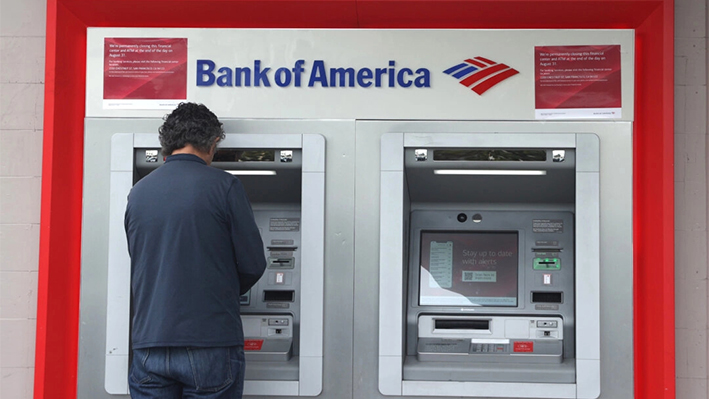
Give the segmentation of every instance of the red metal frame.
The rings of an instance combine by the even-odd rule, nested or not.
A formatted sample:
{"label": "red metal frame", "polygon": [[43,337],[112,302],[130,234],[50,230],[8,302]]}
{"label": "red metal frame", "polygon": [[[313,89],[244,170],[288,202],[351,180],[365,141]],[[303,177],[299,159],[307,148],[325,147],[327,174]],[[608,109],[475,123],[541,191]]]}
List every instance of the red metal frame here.
{"label": "red metal frame", "polygon": [[114,27],[402,28],[632,28],[636,30],[636,93],[634,139],[635,347],[635,397],[639,399],[670,399],[675,397],[674,306],[673,67],[674,0],[545,0],[469,0],[447,1],[423,0],[310,0],[247,1],[237,0],[47,0],[47,27],[43,170],[38,305],[34,397],[39,398],[76,398],[80,278],[83,130],[85,98],[86,27]]}

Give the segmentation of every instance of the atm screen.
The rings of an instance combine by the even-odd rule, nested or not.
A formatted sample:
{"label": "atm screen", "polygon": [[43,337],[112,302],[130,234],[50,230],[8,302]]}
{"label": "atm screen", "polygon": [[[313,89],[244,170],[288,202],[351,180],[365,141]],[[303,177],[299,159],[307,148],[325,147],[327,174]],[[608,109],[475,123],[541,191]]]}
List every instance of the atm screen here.
{"label": "atm screen", "polygon": [[422,231],[421,242],[419,292],[419,304],[437,306],[482,306],[517,307],[518,300],[518,232],[444,232]]}

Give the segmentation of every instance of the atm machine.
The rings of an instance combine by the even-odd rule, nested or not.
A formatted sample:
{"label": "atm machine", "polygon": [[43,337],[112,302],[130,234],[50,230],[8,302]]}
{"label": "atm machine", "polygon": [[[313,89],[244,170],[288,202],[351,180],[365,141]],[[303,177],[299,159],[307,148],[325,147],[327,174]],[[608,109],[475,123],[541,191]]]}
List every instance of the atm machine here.
{"label": "atm machine", "polygon": [[600,395],[599,190],[599,141],[597,135],[586,133],[550,134],[439,134],[389,133],[381,136],[381,161],[379,329],[379,391],[386,395],[488,397],[596,398]]}
{"label": "atm machine", "polygon": [[[221,143],[211,165],[239,177],[246,190],[263,240],[267,266],[264,276],[240,299],[245,341],[245,353],[248,364],[244,395],[317,396],[322,390],[322,344],[324,245],[324,138],[316,134],[228,134]],[[134,184],[164,163],[157,134],[119,133],[111,136],[110,187],[110,200],[108,208],[108,245],[105,344],[105,391],[108,397],[128,394],[128,369],[130,362],[130,262],[123,224],[127,195]]]}

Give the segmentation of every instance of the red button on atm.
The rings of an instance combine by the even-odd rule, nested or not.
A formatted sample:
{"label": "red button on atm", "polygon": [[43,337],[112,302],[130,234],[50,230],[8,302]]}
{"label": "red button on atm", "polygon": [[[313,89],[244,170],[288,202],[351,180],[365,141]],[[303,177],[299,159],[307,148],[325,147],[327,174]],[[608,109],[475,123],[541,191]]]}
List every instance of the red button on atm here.
{"label": "red button on atm", "polygon": [[244,341],[244,350],[249,351],[260,351],[262,348],[264,340],[252,339],[248,339]]}
{"label": "red button on atm", "polygon": [[514,352],[533,352],[533,342],[531,341],[516,341],[518,342],[514,342],[513,349]]}

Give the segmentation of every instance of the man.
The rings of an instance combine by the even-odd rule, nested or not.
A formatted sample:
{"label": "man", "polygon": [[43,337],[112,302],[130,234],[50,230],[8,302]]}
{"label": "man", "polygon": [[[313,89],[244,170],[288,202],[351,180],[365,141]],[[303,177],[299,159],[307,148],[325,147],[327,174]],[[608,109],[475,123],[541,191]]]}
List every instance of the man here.
{"label": "man", "polygon": [[226,172],[209,166],[216,150],[218,141],[225,137],[222,126],[217,117],[202,104],[182,103],[166,117],[159,131],[163,155],[167,156],[165,164],[138,182],[130,192],[125,218],[125,226],[131,258],[132,296],[133,301],[132,342],[133,357],[129,375],[130,392],[133,399],[154,398],[242,398],[244,370],[243,333],[238,299],[263,275],[266,264],[262,242],[250,205],[240,181]]}

